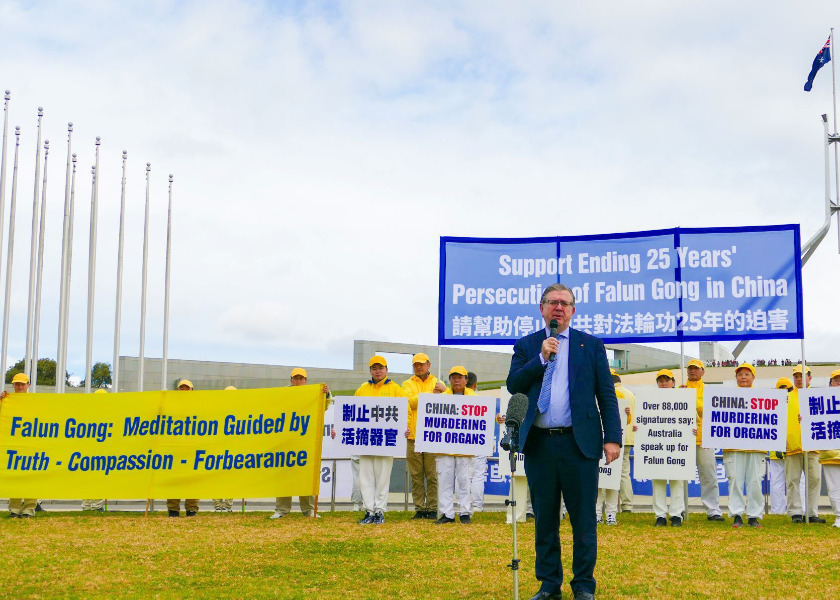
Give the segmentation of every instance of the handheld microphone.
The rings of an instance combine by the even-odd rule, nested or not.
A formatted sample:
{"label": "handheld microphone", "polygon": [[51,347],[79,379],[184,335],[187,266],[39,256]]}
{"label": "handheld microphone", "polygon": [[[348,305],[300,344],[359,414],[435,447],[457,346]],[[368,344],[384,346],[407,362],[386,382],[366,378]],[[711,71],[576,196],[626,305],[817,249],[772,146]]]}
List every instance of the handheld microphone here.
{"label": "handheld microphone", "polygon": [[528,409],[529,401],[527,396],[521,393],[517,393],[512,396],[508,405],[505,422],[506,430],[500,444],[504,450],[517,452],[520,451],[519,444],[519,431]]}
{"label": "handheld microphone", "polygon": [[[556,319],[552,319],[549,324],[550,332],[551,337],[556,337],[559,324]],[[556,359],[556,353],[551,353],[548,359],[550,363]]]}

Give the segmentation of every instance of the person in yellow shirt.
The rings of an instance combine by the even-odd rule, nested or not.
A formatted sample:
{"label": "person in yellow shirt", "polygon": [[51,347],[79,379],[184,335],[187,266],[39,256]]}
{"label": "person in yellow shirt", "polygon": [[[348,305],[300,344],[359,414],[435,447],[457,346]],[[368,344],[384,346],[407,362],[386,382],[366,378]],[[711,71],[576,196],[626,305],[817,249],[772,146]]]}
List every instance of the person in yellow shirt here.
{"label": "person in yellow shirt", "polygon": [[625,428],[624,449],[621,480],[621,486],[619,491],[621,506],[621,512],[632,512],[633,506],[633,495],[632,482],[630,474],[630,454],[634,444],[635,431],[632,425],[635,413],[635,396],[633,392],[623,386],[620,376],[611,368],[611,373],[616,391],[616,393],[621,392],[624,398],[628,399],[629,404],[625,411],[627,418],[627,425]]}
{"label": "person in yellow shirt", "polygon": [[[763,514],[764,498],[762,491],[762,481],[764,474],[765,451],[724,450],[724,464],[728,478],[729,490],[729,512],[733,518],[733,527],[742,527],[744,513],[748,518],[748,526],[761,528],[759,521]],[[755,379],[755,368],[750,364],[745,362],[739,365],[735,371],[737,387],[742,388],[751,388]]]}
{"label": "person in yellow shirt", "polygon": [[[472,473],[472,456],[437,454],[436,459],[436,465],[438,480],[438,504],[441,516],[434,524],[446,524],[455,522],[455,510],[453,496],[458,498],[458,513],[460,522],[466,524],[471,523],[470,481]],[[475,391],[466,387],[467,377],[467,370],[462,366],[453,366],[449,373],[450,386],[443,394],[466,395],[475,395]]]}
{"label": "person in yellow shirt", "polygon": [[[273,519],[283,518],[291,512],[292,502],[292,497],[277,497],[275,503],[275,512],[268,518]],[[316,496],[300,496],[299,501],[300,509],[304,516],[308,517],[321,518],[315,513],[316,503]],[[302,368],[294,368],[291,373],[290,380],[290,385],[293,387],[306,385],[308,381],[307,371]],[[331,394],[328,386],[325,382],[322,386],[322,392],[325,397],[325,410],[331,401]]]}
{"label": "person in yellow shirt", "polygon": [[[807,368],[806,377],[807,381],[803,380],[801,364],[793,368],[793,378],[795,389],[788,394],[788,426],[785,465],[787,512],[794,523],[803,523],[807,517],[809,523],[826,523],[817,513],[821,483],[821,469],[819,461],[819,453],[815,451],[803,452],[802,447],[798,388],[810,387],[812,373]],[[808,480],[807,499],[807,510],[803,509],[800,491],[800,481],[806,467]]]}
{"label": "person in yellow shirt", "polygon": [[[678,527],[682,526],[682,516],[685,510],[685,480],[652,480],[653,495],[652,499],[654,512],[656,516],[655,526],[667,526],[666,514],[671,516],[671,526]],[[665,389],[675,387],[675,379],[671,370],[663,369],[656,373],[657,387]],[[670,507],[666,505],[667,491],[666,487],[669,482],[671,496]]]}
{"label": "person in yellow shirt", "polygon": [[[829,499],[832,510],[835,516],[835,520],[833,526],[840,528],[840,449],[833,450],[824,450],[819,452],[819,460],[822,465]],[[830,373],[830,378],[829,387],[840,387],[840,368]]]}
{"label": "person in yellow shirt", "polygon": [[[616,514],[618,510],[619,494],[619,490],[610,489],[604,488],[599,486],[596,502],[596,522],[599,524],[603,523],[604,515],[606,518],[606,524],[609,526],[617,525],[617,521]],[[617,399],[622,399],[626,398],[624,393],[617,385],[615,391]],[[630,414],[629,407],[627,407],[626,415]],[[615,371],[611,369],[615,380]],[[633,429],[629,425],[624,429]],[[627,452],[626,445],[623,451]]]}
{"label": "person in yellow shirt", "polygon": [[[195,517],[199,509],[199,499],[184,499],[184,505],[187,517]],[[167,499],[167,507],[169,517],[180,517],[180,499]],[[178,382],[177,390],[184,391],[193,391],[194,387],[191,381],[183,379]]]}
{"label": "person in yellow shirt", "polygon": [[694,359],[687,362],[687,381],[684,387],[696,390],[697,413],[696,456],[696,464],[701,487],[701,500],[707,514],[707,521],[725,521],[719,502],[719,490],[717,474],[717,464],[714,448],[702,448],[702,425],[704,390],[704,383],[702,379],[705,373],[704,365],[700,360]]}
{"label": "person in yellow shirt", "polygon": [[408,398],[408,406],[406,462],[410,474],[412,495],[416,512],[413,519],[436,519],[438,503],[437,498],[438,483],[434,454],[415,452],[415,443],[418,397],[420,393],[443,393],[446,389],[446,385],[429,372],[431,364],[428,356],[423,353],[416,353],[412,360],[414,375],[402,384],[402,388]]}
{"label": "person in yellow shirt", "polygon": [[[378,456],[360,455],[359,462],[359,481],[365,513],[359,524],[383,524],[386,510],[393,462],[393,457],[387,456]],[[359,387],[355,392],[355,396],[375,397],[407,397],[402,387],[387,377],[388,372],[386,358],[377,355],[372,357],[369,362],[371,379]]]}
{"label": "person in yellow shirt", "polygon": [[[13,498],[9,500],[10,518],[30,518],[35,516],[35,511],[37,502],[36,498],[29,499]],[[15,394],[21,394],[28,393],[30,378],[24,373],[16,373],[12,379],[13,388]],[[10,395],[7,391],[3,390],[0,394],[0,402]]]}
{"label": "person in yellow shirt", "polygon": [[[768,459],[767,467],[769,479],[770,514],[786,514],[786,499],[785,452],[778,452],[772,451],[768,453]],[[776,383],[776,389],[785,389],[788,393],[794,389],[793,381],[786,377],[780,377]]]}

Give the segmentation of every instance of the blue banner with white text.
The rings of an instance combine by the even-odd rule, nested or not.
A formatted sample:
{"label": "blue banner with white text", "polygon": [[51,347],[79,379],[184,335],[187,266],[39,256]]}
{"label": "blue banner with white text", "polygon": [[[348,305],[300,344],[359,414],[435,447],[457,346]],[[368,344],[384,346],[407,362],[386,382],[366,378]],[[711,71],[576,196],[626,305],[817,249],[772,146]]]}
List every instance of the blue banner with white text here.
{"label": "blue banner with white text", "polygon": [[797,339],[803,336],[802,318],[800,236],[798,224],[729,228],[684,228],[617,234],[540,238],[441,238],[439,309],[439,344],[508,344],[546,325],[538,310],[543,288],[558,281],[573,289],[577,308],[571,326],[613,343],[632,342],[768,339]]}

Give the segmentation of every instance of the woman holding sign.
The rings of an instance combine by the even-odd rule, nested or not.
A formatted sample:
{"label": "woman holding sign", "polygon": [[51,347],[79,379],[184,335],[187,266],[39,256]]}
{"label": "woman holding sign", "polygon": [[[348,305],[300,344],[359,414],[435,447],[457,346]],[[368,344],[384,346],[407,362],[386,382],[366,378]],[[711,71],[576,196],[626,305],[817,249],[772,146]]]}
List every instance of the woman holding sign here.
{"label": "woman holding sign", "polygon": [[[685,481],[679,480],[652,480],[653,492],[653,507],[656,518],[655,526],[667,526],[666,516],[670,514],[672,527],[682,527],[682,520],[685,509]],[[657,386],[662,389],[670,389],[675,387],[675,377],[670,369],[661,369],[656,376]],[[671,498],[670,507],[666,505],[667,491],[666,486],[670,482]]]}
{"label": "woman holding sign", "polygon": [[[762,516],[764,505],[764,499],[762,491],[762,480],[765,470],[764,466],[765,452],[753,450],[724,450],[724,461],[729,487],[729,512],[734,519],[733,527],[743,527],[743,514],[748,516],[748,525],[752,527],[761,527],[759,520]],[[755,378],[755,368],[750,364],[745,362],[739,365],[735,371],[737,386],[741,388],[751,388]]]}
{"label": "woman holding sign", "polygon": [[[472,469],[472,457],[460,455],[436,455],[436,466],[438,481],[438,506],[441,516],[434,524],[446,524],[455,522],[453,495],[458,497],[458,511],[460,523],[471,524],[471,513],[470,488]],[[453,366],[449,373],[450,387],[443,394],[468,395],[475,395],[475,391],[466,387],[467,377],[467,370],[462,366]]]}

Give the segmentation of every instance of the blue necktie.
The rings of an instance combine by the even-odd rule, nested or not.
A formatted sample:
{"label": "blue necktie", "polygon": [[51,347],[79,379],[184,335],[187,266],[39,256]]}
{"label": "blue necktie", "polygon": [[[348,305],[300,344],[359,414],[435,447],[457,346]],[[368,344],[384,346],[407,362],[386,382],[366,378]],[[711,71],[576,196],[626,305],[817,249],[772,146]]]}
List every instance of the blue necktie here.
{"label": "blue necktie", "polygon": [[545,370],[537,405],[537,408],[540,414],[544,414],[548,410],[550,403],[551,391],[553,374],[557,361],[555,356],[555,359],[548,362]]}

